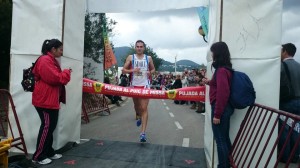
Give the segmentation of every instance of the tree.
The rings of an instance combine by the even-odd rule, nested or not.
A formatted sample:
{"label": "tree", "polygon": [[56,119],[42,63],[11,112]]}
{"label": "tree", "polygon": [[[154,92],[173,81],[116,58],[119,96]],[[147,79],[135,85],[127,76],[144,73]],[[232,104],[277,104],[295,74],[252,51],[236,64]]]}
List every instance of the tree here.
{"label": "tree", "polygon": [[[91,58],[94,62],[99,63],[103,63],[104,47],[104,42],[102,36],[102,32],[105,25],[105,27],[109,36],[113,36],[114,35],[112,32],[114,27],[117,23],[117,22],[105,16],[105,13],[87,13],[85,16],[85,26],[84,53],[84,57]],[[95,75],[95,67],[91,67],[91,63],[84,63],[84,77],[88,77],[93,75],[94,73]],[[111,46],[113,47],[113,45],[111,42]]]}
{"label": "tree", "polygon": [[[151,56],[154,64],[154,66],[156,70],[157,72],[162,64],[163,59],[158,57],[158,55],[154,52],[152,48],[146,45],[145,52],[143,52],[147,55]],[[127,55],[122,58],[122,62],[126,63],[125,62],[125,61],[128,55],[131,55],[135,53],[135,45],[131,44],[130,48],[131,46],[131,48],[129,52],[128,51]]]}
{"label": "tree", "polygon": [[202,63],[200,66],[200,69],[207,69],[207,66]]}
{"label": "tree", "polygon": [[0,38],[1,36],[0,43],[0,54],[1,58],[0,65],[0,73],[1,71],[0,80],[0,88],[3,88],[8,89],[9,83],[9,75],[10,57],[10,53],[11,35],[12,15],[12,0],[0,0]]}

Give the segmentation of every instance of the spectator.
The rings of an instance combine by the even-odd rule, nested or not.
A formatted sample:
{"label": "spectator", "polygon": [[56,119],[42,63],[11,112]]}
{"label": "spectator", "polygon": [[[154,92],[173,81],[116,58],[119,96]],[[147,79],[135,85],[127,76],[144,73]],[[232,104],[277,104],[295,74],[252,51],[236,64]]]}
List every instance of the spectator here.
{"label": "spectator", "polygon": [[[105,95],[109,100],[110,98],[110,100],[112,104],[116,104],[117,106],[121,106],[120,105],[119,101],[123,101],[121,97],[120,96],[110,95]],[[109,84],[110,84],[110,80],[109,77],[105,77],[104,79],[104,83]]]}
{"label": "spectator", "polygon": [[[182,84],[181,77],[180,75],[176,75],[176,79],[173,85],[172,84],[172,89],[177,89],[182,88]],[[180,104],[178,103],[183,104],[186,102],[184,101],[182,101],[174,100],[175,105],[176,104]]]}
{"label": "spectator", "polygon": [[128,86],[128,82],[129,80],[126,74],[121,74],[120,77],[121,82],[120,82],[119,86],[127,87]]}
{"label": "spectator", "polygon": [[60,102],[66,104],[66,93],[65,86],[70,80],[71,73],[71,69],[67,69],[61,70],[60,64],[58,63],[56,59],[62,56],[63,50],[63,43],[56,39],[51,40],[45,40],[42,46],[42,52],[43,56],[41,56],[36,63],[32,73],[35,75],[35,87],[32,96],[32,103],[36,109],[40,118],[41,122],[36,145],[36,150],[33,155],[32,161],[43,165],[51,163],[53,159],[58,159],[63,156],[60,154],[56,154],[52,146],[53,144],[53,133],[57,125],[58,117],[59,116]]}
{"label": "spectator", "polygon": [[[188,78],[186,79],[188,79],[189,87],[193,87],[196,86],[196,82],[195,79],[196,73],[195,69],[191,69],[193,70],[188,74]],[[193,109],[197,109],[196,108],[197,105],[195,101],[191,101],[192,106],[189,108]]]}
{"label": "spectator", "polygon": [[[189,84],[187,78],[187,73],[184,72],[182,75],[182,88],[188,87]],[[188,101],[184,101],[186,102],[184,103],[188,105]]]}
{"label": "spectator", "polygon": [[230,125],[230,118],[234,110],[234,108],[228,103],[230,92],[230,87],[231,83],[230,83],[232,76],[232,72],[227,68],[232,68],[230,53],[227,44],[224,42],[217,42],[212,45],[210,49],[212,53],[213,62],[212,65],[214,67],[215,71],[211,80],[210,81],[203,77],[203,82],[210,85],[209,98],[210,96],[211,109],[212,115],[211,113],[212,128],[215,139],[216,140],[218,156],[219,163],[218,164],[218,168],[229,168],[230,166],[229,157],[229,153],[232,145],[230,139],[229,135]]}
{"label": "spectator", "polygon": [[[280,89],[280,100],[279,109],[285,111],[289,112],[296,115],[300,115],[300,64],[293,58],[296,52],[296,48],[294,44],[290,43],[282,45],[281,56],[281,62],[282,60],[281,66]],[[286,145],[281,161],[284,162],[288,161],[289,156],[291,153],[294,146],[295,145],[300,134],[294,130],[293,130],[290,138]],[[280,151],[282,148],[291,128],[290,126],[286,125],[281,137],[280,138],[278,146]],[[292,162],[296,162],[299,158],[300,152],[300,146],[299,144],[292,159]],[[292,91],[290,93],[285,91],[287,90],[283,88],[288,88]],[[282,125],[283,121],[279,120],[279,125]]]}
{"label": "spectator", "polygon": [[[203,78],[205,78],[205,73],[203,69],[200,69],[198,75],[197,82],[199,86],[203,86],[205,85],[202,81]],[[205,102],[196,102],[198,103],[198,107],[196,111],[198,113],[205,113]]]}
{"label": "spectator", "polygon": [[188,87],[189,84],[187,79],[187,75],[184,73],[183,72],[182,79],[182,87],[185,88],[183,87]]}

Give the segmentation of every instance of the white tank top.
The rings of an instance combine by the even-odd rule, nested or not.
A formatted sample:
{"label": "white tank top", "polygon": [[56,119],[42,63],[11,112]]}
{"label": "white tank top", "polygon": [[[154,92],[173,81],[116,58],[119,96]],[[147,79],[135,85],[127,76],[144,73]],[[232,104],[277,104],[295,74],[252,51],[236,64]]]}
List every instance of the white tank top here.
{"label": "white tank top", "polygon": [[144,54],[143,58],[141,59],[140,59],[134,54],[133,53],[132,60],[132,68],[140,68],[140,72],[138,72],[132,73],[131,85],[134,86],[143,86],[147,88],[150,86],[149,76],[148,78],[147,72],[149,68],[148,61],[148,57]]}

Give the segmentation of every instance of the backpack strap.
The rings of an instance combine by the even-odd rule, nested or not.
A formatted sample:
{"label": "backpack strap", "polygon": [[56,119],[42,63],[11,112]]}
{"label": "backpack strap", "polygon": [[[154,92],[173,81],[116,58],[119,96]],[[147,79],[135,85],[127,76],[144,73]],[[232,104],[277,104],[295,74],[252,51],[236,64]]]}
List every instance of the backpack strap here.
{"label": "backpack strap", "polygon": [[37,60],[33,63],[32,64],[32,70],[33,70],[35,66],[38,61],[43,55],[39,56]]}
{"label": "backpack strap", "polygon": [[[291,76],[288,66],[286,62],[282,62],[283,64],[284,69],[287,76],[289,80],[289,84],[288,82],[289,86],[290,84],[291,90],[294,90],[292,83]],[[293,95],[294,96],[292,97],[297,98],[297,95],[296,97],[294,92]]]}
{"label": "backpack strap", "polygon": [[289,81],[290,86],[293,91],[293,89],[292,82],[291,81],[290,72],[286,63],[287,62],[283,62],[284,68]]}
{"label": "backpack strap", "polygon": [[[231,78],[232,81],[233,72],[234,74],[234,69],[226,66],[222,67],[227,69],[227,70],[231,71],[232,75]],[[214,73],[214,76],[213,77],[215,80],[216,81],[217,72],[218,68],[217,68]]]}

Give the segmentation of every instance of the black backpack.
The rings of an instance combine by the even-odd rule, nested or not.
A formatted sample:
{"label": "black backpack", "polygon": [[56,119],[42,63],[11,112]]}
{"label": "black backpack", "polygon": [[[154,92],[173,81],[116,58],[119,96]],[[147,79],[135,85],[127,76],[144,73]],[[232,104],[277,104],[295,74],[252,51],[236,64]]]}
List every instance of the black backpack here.
{"label": "black backpack", "polygon": [[34,74],[32,72],[36,63],[38,60],[41,56],[36,60],[36,62],[31,64],[33,65],[32,66],[26,69],[23,69],[23,78],[21,84],[25,92],[33,92],[34,88],[35,82]]}

